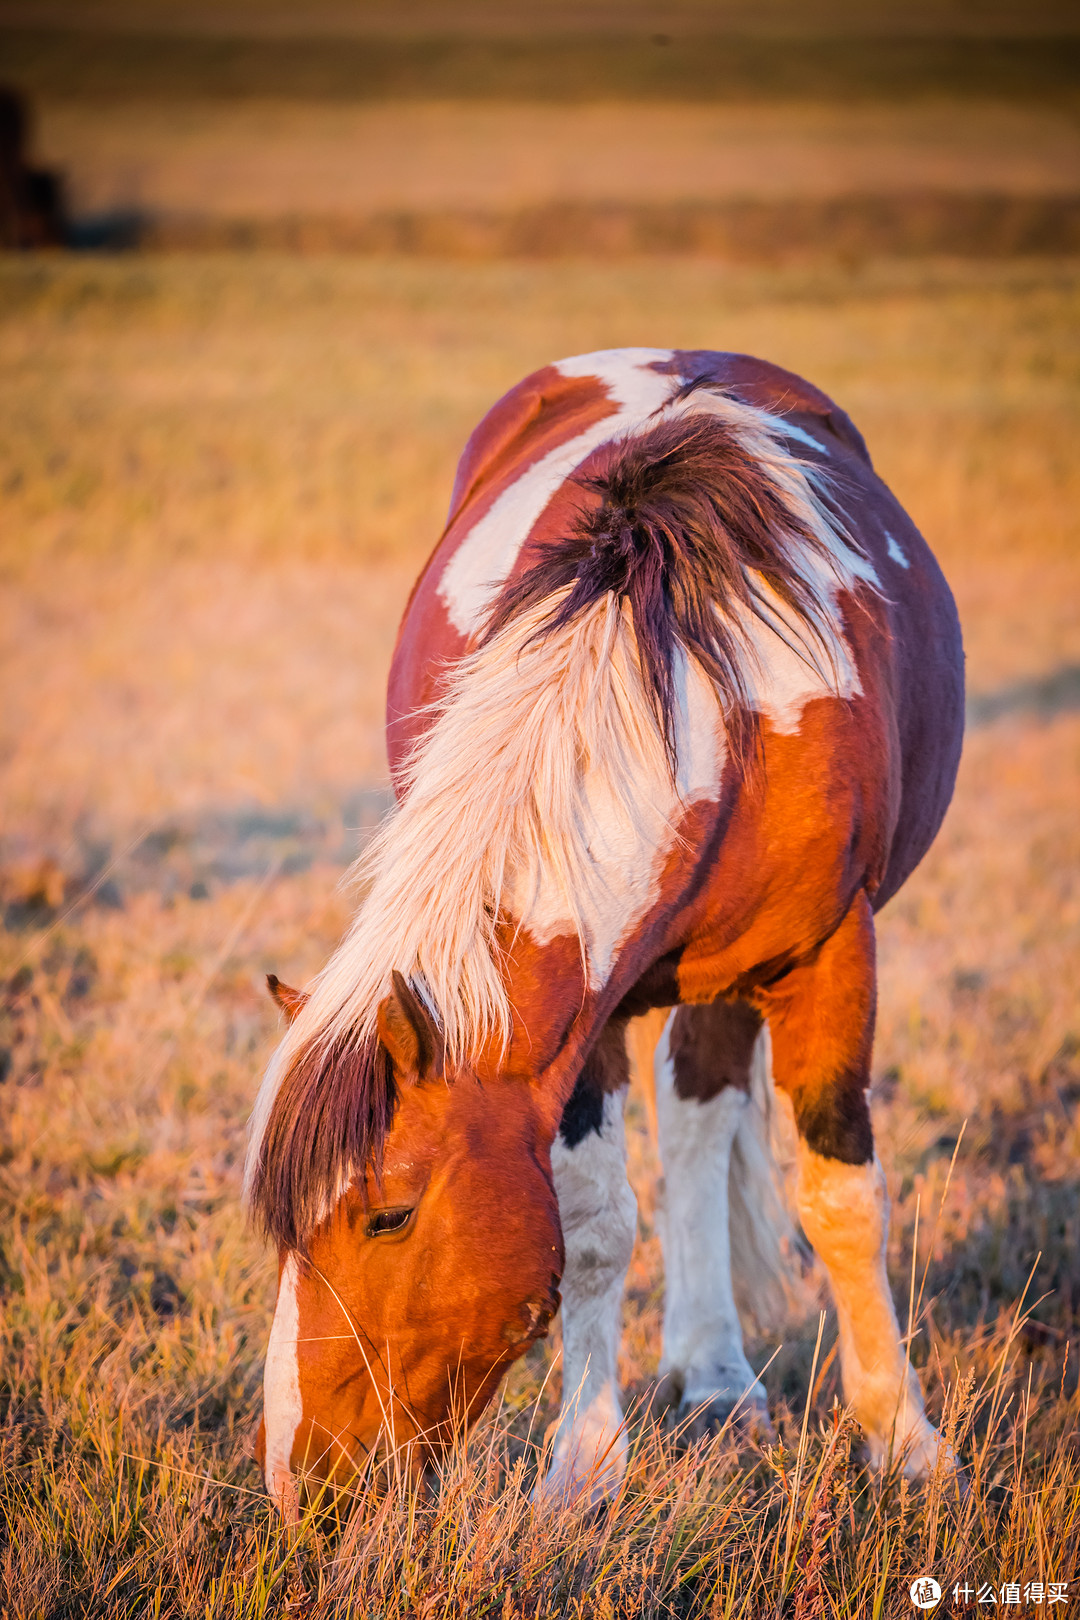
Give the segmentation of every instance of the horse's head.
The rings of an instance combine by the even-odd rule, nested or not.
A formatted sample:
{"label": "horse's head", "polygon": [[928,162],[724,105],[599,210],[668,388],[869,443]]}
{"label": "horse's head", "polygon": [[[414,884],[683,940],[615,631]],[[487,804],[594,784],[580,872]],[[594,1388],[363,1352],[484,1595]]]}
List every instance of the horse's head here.
{"label": "horse's head", "polygon": [[[413,1473],[438,1456],[457,1426],[476,1419],[509,1365],[543,1334],[556,1310],[564,1255],[544,1121],[531,1084],[504,1078],[481,1084],[472,1072],[445,1073],[437,1028],[406,982],[395,974],[394,989],[379,1009],[378,1031],[384,1060],[392,1063],[395,1101],[378,1172],[350,1184],[307,1238],[306,1255],[282,1246],[278,1301],[268,1349],[259,1453],[268,1488],[287,1513],[295,1506],[297,1474],[340,1485],[374,1460],[398,1454]],[[300,1009],[303,998],[272,981],[271,991],[290,1017]]]}

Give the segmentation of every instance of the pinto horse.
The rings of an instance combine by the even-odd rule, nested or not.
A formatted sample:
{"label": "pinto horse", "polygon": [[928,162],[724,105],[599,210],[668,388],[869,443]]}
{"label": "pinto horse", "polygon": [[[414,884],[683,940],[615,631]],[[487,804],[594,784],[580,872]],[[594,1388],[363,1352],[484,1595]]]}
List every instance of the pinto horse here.
{"label": "pinto horse", "polygon": [[[851,419],[813,386],[775,366],[736,354],[627,348],[562,360],[531,375],[495,405],[471,437],[458,468],[448,524],[407,605],[389,678],[387,737],[398,802],[362,863],[367,889],[351,929],[306,995],[272,984],[291,1018],[254,1108],[247,1178],[249,1204],[281,1253],[279,1292],[266,1361],[261,1457],[269,1492],[295,1513],[299,1475],[336,1486],[394,1452],[420,1470],[485,1406],[509,1365],[563,1312],[563,1403],[544,1493],[610,1494],[625,1472],[627,1443],[616,1372],[621,1296],[636,1224],[622,1126],[629,1019],[659,1008],[655,1108],[666,1179],[663,1385],[678,1414],[719,1422],[737,1405],[767,1425],[764,1391],[745,1357],[735,1292],[761,1304],[775,1281],[781,1215],[764,1154],[748,1148],[751,1078],[769,1058],[776,1098],[798,1131],[794,1206],[836,1297],[844,1388],[874,1458],[925,1476],[940,1450],[902,1341],[884,1264],[889,1206],[867,1102],[876,996],[874,917],[930,846],[951,797],[963,733],[963,656],[955,603],[926,543],[877,475]],[[732,1256],[737,1195],[747,1218]]]}

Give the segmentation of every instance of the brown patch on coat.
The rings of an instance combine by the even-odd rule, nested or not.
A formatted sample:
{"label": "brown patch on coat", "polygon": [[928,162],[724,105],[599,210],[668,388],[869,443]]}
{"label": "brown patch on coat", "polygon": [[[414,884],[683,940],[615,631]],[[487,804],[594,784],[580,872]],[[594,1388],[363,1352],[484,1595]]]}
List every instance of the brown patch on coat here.
{"label": "brown patch on coat", "polygon": [[673,1067],[674,1089],[679,1099],[709,1102],[728,1086],[749,1092],[754,1045],[762,1026],[762,1014],[745,1000],[715,1002],[709,1005],[676,1009],[669,1035],[669,1051]]}
{"label": "brown patch on coat", "polygon": [[533,373],[503,396],[487,413],[468,440],[457,467],[451,499],[446,535],[456,528],[467,506],[470,529],[503,489],[520,478],[528,468],[570,438],[619,409],[602,379],[595,377],[568,377],[552,364]]}
{"label": "brown patch on coat", "polygon": [[873,1157],[873,1137],[867,1096],[876,1007],[876,972],[873,916],[867,896],[860,891],[840,925],[812,957],[763,990],[755,998],[769,1020],[774,1080],[791,1097],[800,1136],[820,1156],[862,1165]]}
{"label": "brown patch on coat", "polygon": [[563,1109],[559,1130],[563,1141],[568,1148],[576,1147],[592,1130],[599,1134],[602,1128],[604,1097],[626,1089],[629,1082],[630,1072],[626,1035],[626,1019],[616,1016],[606,1023],[581,1067],[573,1089]]}
{"label": "brown patch on coat", "polygon": [[870,457],[864,440],[849,416],[815,385],[781,367],[749,355],[700,350],[675,350],[668,362],[652,362],[652,370],[684,380],[705,380],[712,386],[729,391],[747,403],[776,415],[794,419],[798,425],[825,438],[833,438],[870,466]]}

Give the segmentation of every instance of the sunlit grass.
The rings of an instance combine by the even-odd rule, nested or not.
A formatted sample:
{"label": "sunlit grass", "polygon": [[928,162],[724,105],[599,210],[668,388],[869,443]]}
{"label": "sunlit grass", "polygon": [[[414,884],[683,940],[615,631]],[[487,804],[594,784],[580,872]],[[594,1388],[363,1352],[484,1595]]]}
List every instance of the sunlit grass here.
{"label": "sunlit grass", "polygon": [[[832,1314],[812,1380],[816,1320],[792,1330],[765,1377],[786,1449],[766,1457],[718,1441],[686,1454],[635,1415],[628,1487],[607,1515],[535,1518],[527,1499],[558,1399],[557,1336],[528,1355],[433,1497],[365,1497],[344,1529],[314,1517],[294,1533],[275,1523],[250,1456],[275,1273],[238,1207],[246,1114],[276,1025],[260,974],[304,982],[337,938],[348,908],[335,886],[359,825],[377,811],[383,680],[400,605],[442,517],[457,451],[480,413],[517,376],[556,355],[619,342],[708,344],[761,352],[814,378],[852,410],[880,466],[933,542],[960,597],[974,689],[986,692],[1078,662],[1077,271],[932,265],[739,276],[705,264],[534,267],[220,261],[0,264],[0,484],[4,494],[0,858],[0,1380],[0,1612],[15,1617],[277,1614],[415,1616],[910,1615],[906,1582],[928,1569],[942,1582],[1070,1579],[1080,1547],[1076,1326],[1080,1297],[1080,948],[1077,714],[1009,714],[969,735],[956,802],[933,852],[880,922],[882,988],[874,1087],[876,1128],[895,1203],[889,1262],[902,1320],[926,1270],[912,1344],[934,1416],[954,1432],[971,1487],[881,1485],[861,1468],[857,1437],[831,1414],[839,1388]],[[630,1156],[641,1216],[628,1285],[622,1378],[639,1401],[656,1369],[662,1301],[654,1158],[635,1104]],[[777,1346],[751,1341],[758,1367]]]}

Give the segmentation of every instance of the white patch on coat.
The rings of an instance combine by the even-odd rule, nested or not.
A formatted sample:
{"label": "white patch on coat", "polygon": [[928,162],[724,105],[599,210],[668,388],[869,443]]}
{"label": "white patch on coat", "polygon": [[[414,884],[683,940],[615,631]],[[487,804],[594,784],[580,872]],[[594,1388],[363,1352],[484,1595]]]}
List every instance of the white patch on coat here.
{"label": "white patch on coat", "polygon": [[822,451],[825,447],[821,441],[808,432],[785,418],[775,416],[774,420],[778,423],[780,433],[786,438],[794,440],[818,451]]}
{"label": "white patch on coat", "polygon": [[625,1473],[628,1444],[618,1388],[617,1356],[621,1332],[621,1307],[626,1273],[632,1253],[636,1222],[636,1202],[626,1175],[622,1094],[604,1097],[601,1132],[590,1131],[571,1149],[558,1135],[552,1149],[552,1166],[566,1251],[566,1264],[562,1280],[562,1401],[551,1468],[536,1490],[538,1501],[559,1501],[582,1495],[591,1504],[615,1493]]}
{"label": "white patch on coat", "polygon": [[811,700],[838,697],[846,700],[861,694],[863,689],[855,663],[843,634],[838,630],[827,638],[828,661],[813,656],[815,649],[807,649],[805,631],[796,623],[789,608],[763,584],[763,594],[767,595],[774,622],[769,623],[744,611],[740,611],[747,653],[743,673],[752,708],[766,718],[774,731],[791,736],[799,731],[803,709]]}
{"label": "white patch on coat", "polygon": [[675,659],[677,774],[673,783],[666,757],[658,747],[642,760],[635,775],[632,804],[627,806],[625,789],[602,759],[595,760],[583,779],[580,814],[585,873],[571,904],[567,889],[544,847],[537,846],[507,881],[506,907],[540,946],[579,927],[585,950],[590,988],[599,989],[608,979],[621,945],[658,901],[664,865],[677,837],[679,821],[693,802],[717,798],[726,755],[721,714],[714,690],[698,666],[689,662],[680,648]]}
{"label": "white patch on coat", "polygon": [[596,448],[641,424],[667,400],[680,379],[648,369],[652,363],[670,360],[670,350],[640,348],[601,351],[556,362],[554,368],[568,378],[594,377],[603,384],[617,409],[529,466],[514,483],[503,491],[472,528],[447,565],[438,588],[452,624],[464,635],[471,635],[480,626],[513,568],[522,545],[552,497],[580,465]]}
{"label": "white patch on coat", "polygon": [[293,1519],[297,1513],[297,1497],[292,1468],[292,1450],[303,1412],[298,1366],[299,1312],[297,1289],[298,1265],[296,1257],[289,1254],[282,1269],[277,1301],[268,1344],[264,1374],[264,1417],[265,1451],[264,1476],[268,1492],[286,1518]]}
{"label": "white patch on coat", "polygon": [[892,534],[885,530],[885,536],[887,544],[887,550],[889,557],[905,569],[911,568],[909,560]]}
{"label": "white patch on coat", "polygon": [[886,1270],[889,1204],[883,1169],[877,1159],[864,1165],[851,1165],[819,1155],[799,1140],[797,1206],[805,1232],[826,1268],[837,1308],[844,1391],[865,1434],[874,1464],[879,1466],[891,1456],[901,1460],[904,1473],[912,1478],[924,1478],[940,1460],[950,1469],[956,1462],[926,1417],[919,1382],[904,1350]]}
{"label": "white patch on coat", "polygon": [[729,1173],[733,1146],[750,1102],[744,1091],[728,1086],[707,1102],[680,1099],[675,1088],[675,1067],[670,1048],[673,1012],[657,1045],[655,1057],[656,1107],[664,1181],[663,1202],[658,1212],[665,1267],[665,1302],[661,1375],[677,1374],[682,1386],[682,1409],[688,1411],[713,1400],[745,1410],[766,1408],[766,1396],[744,1353],[742,1330],[733,1292],[729,1216]]}

